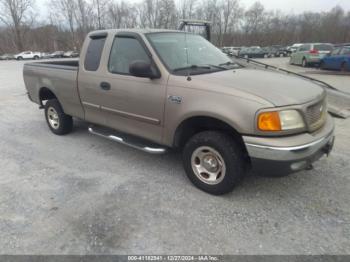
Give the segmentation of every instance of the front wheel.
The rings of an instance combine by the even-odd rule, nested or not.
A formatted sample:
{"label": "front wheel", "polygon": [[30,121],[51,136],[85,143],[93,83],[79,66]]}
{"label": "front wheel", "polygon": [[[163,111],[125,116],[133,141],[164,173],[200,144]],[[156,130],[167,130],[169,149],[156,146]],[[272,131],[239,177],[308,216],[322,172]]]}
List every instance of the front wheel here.
{"label": "front wheel", "polygon": [[340,67],[341,72],[346,72],[347,70],[347,65],[344,61],[344,63],[342,63],[341,68]]}
{"label": "front wheel", "polygon": [[63,135],[67,134],[71,132],[73,127],[73,122],[72,117],[64,113],[64,112],[58,100],[56,99],[51,99],[53,100],[48,100],[45,105],[45,117],[48,125],[50,129],[54,134],[59,135]]}
{"label": "front wheel", "polygon": [[215,195],[220,195],[230,192],[241,180],[245,173],[245,167],[246,163],[244,159],[242,150],[236,141],[231,137],[225,133],[214,131],[204,131],[193,136],[186,144],[183,150],[183,162],[184,168],[188,177],[193,184],[200,189],[208,193]]}

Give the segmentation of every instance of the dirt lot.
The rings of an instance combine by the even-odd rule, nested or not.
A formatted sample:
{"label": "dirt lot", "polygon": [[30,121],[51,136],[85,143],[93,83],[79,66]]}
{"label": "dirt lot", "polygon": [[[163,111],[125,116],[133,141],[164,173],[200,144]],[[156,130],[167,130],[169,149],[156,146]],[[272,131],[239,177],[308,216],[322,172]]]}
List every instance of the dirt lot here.
{"label": "dirt lot", "polygon": [[74,133],[63,137],[53,135],[46,125],[42,111],[26,97],[22,77],[22,62],[12,61],[0,61],[0,230],[0,253],[5,254],[83,254],[87,253],[126,254],[161,254],[165,253],[190,254],[350,254],[350,209],[349,205],[350,175],[350,120],[336,119],[336,144],[332,154],[316,163],[314,170],[301,172],[284,178],[267,178],[251,173],[233,193],[219,197],[209,195],[198,190],[190,184],[182,168],[179,155],[172,153],[161,156],[150,155],[88,134],[85,123],[76,122]]}

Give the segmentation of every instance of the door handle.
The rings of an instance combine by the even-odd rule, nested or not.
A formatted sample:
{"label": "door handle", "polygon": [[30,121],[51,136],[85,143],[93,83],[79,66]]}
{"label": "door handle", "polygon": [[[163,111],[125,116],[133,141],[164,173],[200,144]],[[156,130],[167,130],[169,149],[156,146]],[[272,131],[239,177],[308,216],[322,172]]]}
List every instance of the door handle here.
{"label": "door handle", "polygon": [[100,85],[101,89],[106,90],[110,90],[111,89],[111,85],[107,82],[101,82]]}

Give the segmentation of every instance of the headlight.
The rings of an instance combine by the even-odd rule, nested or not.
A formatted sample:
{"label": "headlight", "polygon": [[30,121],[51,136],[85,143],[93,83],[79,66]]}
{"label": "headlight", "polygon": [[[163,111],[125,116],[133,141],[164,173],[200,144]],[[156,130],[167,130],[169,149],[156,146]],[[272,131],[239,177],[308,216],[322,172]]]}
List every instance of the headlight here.
{"label": "headlight", "polygon": [[300,114],[297,110],[286,110],[282,111],[264,112],[263,112],[259,114],[258,119],[258,129],[262,131],[283,131],[303,128],[305,125],[301,115]]}

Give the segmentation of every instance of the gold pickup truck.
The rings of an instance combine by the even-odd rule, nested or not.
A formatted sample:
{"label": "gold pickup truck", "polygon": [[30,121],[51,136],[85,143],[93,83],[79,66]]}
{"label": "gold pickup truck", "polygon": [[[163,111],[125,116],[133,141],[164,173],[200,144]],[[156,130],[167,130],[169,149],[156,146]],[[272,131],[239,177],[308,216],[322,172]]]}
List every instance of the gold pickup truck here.
{"label": "gold pickup truck", "polygon": [[87,37],[81,51],[80,60],[69,60],[29,63],[24,65],[24,79],[30,100],[44,108],[47,124],[54,134],[63,135],[72,131],[74,117],[90,122],[89,132],[150,153],[163,153],[172,148],[182,150],[184,168],[190,180],[199,188],[211,194],[223,194],[232,190],[250,168],[272,175],[283,175],[309,168],[313,162],[331,151],[334,140],[334,124],[327,112],[326,92],[323,88],[310,81],[261,68],[256,68],[245,63],[232,60],[201,36],[180,31],[148,30],[104,30],[91,32]]}

